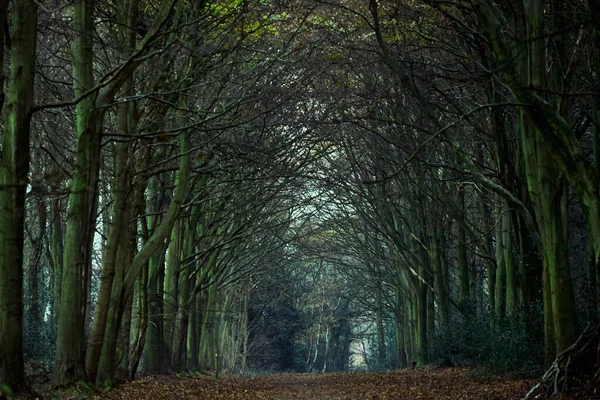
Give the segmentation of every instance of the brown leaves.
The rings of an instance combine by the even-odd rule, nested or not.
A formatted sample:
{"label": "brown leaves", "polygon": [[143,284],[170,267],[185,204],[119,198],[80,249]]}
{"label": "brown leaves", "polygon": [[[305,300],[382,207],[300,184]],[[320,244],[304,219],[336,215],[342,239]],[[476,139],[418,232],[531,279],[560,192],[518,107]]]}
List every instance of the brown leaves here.
{"label": "brown leaves", "polygon": [[182,378],[171,376],[152,377],[127,384],[109,393],[111,399],[152,399],[156,398],[177,400],[194,399],[246,399],[250,400],[265,399],[366,399],[370,400],[401,399],[503,399],[517,399],[524,395],[531,385],[531,381],[523,380],[490,379],[484,380],[473,378],[466,369],[418,369],[383,373],[340,373],[318,374],[282,374],[251,378],[239,377],[227,377],[216,381],[210,377]]}

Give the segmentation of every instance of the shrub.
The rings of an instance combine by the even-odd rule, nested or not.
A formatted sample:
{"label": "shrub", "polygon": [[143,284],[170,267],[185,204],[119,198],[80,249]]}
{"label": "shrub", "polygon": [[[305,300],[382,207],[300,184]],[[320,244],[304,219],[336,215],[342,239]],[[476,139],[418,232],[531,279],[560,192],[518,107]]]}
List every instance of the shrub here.
{"label": "shrub", "polygon": [[440,362],[443,365],[468,366],[483,366],[489,373],[500,374],[529,375],[539,374],[542,370],[543,360],[543,332],[537,327],[544,326],[539,320],[543,318],[540,307],[530,307],[529,310],[520,309],[514,312],[511,316],[493,324],[486,318],[463,318],[459,320],[452,321],[446,329],[435,333],[429,337],[429,360]]}

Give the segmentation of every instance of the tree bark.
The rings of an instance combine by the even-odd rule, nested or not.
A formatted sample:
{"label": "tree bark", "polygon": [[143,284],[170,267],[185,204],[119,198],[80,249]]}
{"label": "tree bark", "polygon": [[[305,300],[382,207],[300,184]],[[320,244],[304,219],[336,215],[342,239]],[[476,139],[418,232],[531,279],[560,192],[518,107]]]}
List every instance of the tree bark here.
{"label": "tree bark", "polygon": [[[77,152],[75,170],[71,187],[67,220],[63,278],[56,347],[56,358],[53,382],[57,385],[67,385],[85,377],[85,358],[84,335],[86,315],[86,284],[89,272],[92,239],[94,231],[93,225],[100,160],[100,145],[103,119],[108,106],[122,86],[144,60],[151,44],[155,44],[154,40],[161,31],[179,0],[166,1],[162,3],[151,26],[138,47],[126,61],[122,64],[102,87],[95,86],[94,75],[93,33],[94,29],[94,0],[83,0],[73,3],[73,27],[75,32],[71,51],[72,55],[75,98],[81,98],[76,107]],[[133,284],[134,278],[128,276],[125,281],[128,286]]]}
{"label": "tree bark", "polygon": [[465,197],[464,188],[459,188],[458,195],[458,206],[459,208],[458,217],[456,221],[457,230],[458,262],[459,288],[459,305],[466,311],[467,307],[470,307],[471,296],[470,292],[469,271],[469,266],[467,258],[466,243],[465,214]]}
{"label": "tree bark", "polygon": [[[501,75],[518,102],[525,105],[519,107],[538,133],[537,138],[538,142],[553,159],[560,170],[565,176],[580,201],[586,220],[595,258],[600,260],[600,195],[597,191],[598,185],[598,177],[592,163],[586,157],[573,130],[565,118],[542,97],[530,89],[532,87],[544,90],[540,85],[542,81],[531,80],[519,73],[514,61],[520,59],[518,55],[512,54],[511,48],[504,41],[496,7],[487,0],[476,0],[474,6],[482,29],[487,36],[492,50],[498,58]],[[529,58],[539,64],[536,60],[544,56],[542,40],[544,33],[541,28],[543,13],[542,0],[529,2],[526,12],[529,30],[527,38],[521,42],[530,44]],[[540,65],[529,65],[529,72],[542,79],[544,63]]]}
{"label": "tree bark", "polygon": [[[60,306],[59,311],[54,376],[54,383],[58,386],[68,385],[86,376],[84,362],[85,349],[84,336],[86,302],[87,298],[86,287],[89,247],[94,229],[91,225],[93,205],[95,201],[98,170],[100,162],[100,128],[103,111],[94,110],[96,95],[91,95],[78,103],[76,107],[76,118],[77,142],[76,165],[72,183],[67,217],[63,275]],[[93,68],[93,20],[94,0],[82,0],[73,4],[73,28],[76,33],[72,43],[73,77],[76,98],[80,96],[94,85]]]}
{"label": "tree bark", "polygon": [[51,247],[53,271],[53,284],[52,303],[53,323],[56,324],[58,320],[58,312],[60,303],[62,284],[63,260],[63,254],[64,250],[63,241],[63,229],[61,199],[56,199],[51,202],[50,208],[52,220],[51,223]]}
{"label": "tree bark", "polygon": [[[164,341],[163,337],[164,325],[163,321],[164,307],[163,299],[164,285],[165,257],[168,245],[165,243],[149,260],[148,297],[148,327],[146,333],[146,344],[144,348],[144,353],[142,370],[146,373],[155,374],[164,372],[163,366]],[[149,206],[148,209],[149,217],[147,217],[148,231],[152,232],[160,222],[159,213],[162,211],[165,198],[164,190],[158,188],[159,183],[157,178],[151,178],[149,186],[148,202]]]}
{"label": "tree bark", "polygon": [[[115,175],[113,187],[113,207],[111,221],[109,225],[109,233],[102,259],[103,263],[98,296],[92,328],[88,343],[86,358],[86,370],[88,378],[93,381],[95,379],[99,359],[104,340],[104,333],[109,310],[111,292],[115,275],[115,269],[119,247],[123,237],[122,233],[128,229],[126,222],[127,195],[129,188],[128,166],[130,142],[121,142],[116,145],[115,168]],[[119,110],[119,120],[127,119],[126,110]],[[120,130],[127,124],[127,120],[119,123]]]}
{"label": "tree bark", "polygon": [[[12,11],[12,40],[10,50],[10,65],[11,74],[6,99],[0,98],[0,102],[6,102],[4,110],[4,127],[0,165],[0,331],[0,383],[18,390],[24,386],[23,333],[23,264],[25,205],[25,199],[29,168],[30,152],[30,128],[34,89],[36,36],[37,28],[37,3],[33,0],[14,0]],[[0,6],[0,18],[5,19],[6,1],[1,1]],[[4,38],[0,42],[0,52],[4,51]],[[0,88],[0,95],[4,94]]]}
{"label": "tree bark", "polygon": [[503,214],[508,212],[503,205],[503,199],[498,199],[500,203],[497,207],[496,218],[496,270],[495,274],[496,280],[495,295],[496,293],[495,304],[495,321],[503,321],[506,315],[506,272],[505,268],[506,264],[504,258],[505,253],[504,248],[502,225]]}
{"label": "tree bark", "polygon": [[177,221],[174,226],[167,252],[166,265],[164,295],[164,310],[165,314],[164,319],[164,336],[166,345],[172,358],[174,343],[177,336],[175,329],[175,325],[177,312],[178,286],[180,269],[180,265],[182,242],[182,221]]}
{"label": "tree bark", "polygon": [[[115,306],[111,309],[107,323],[105,337],[110,338],[116,337],[121,324],[128,298],[133,294],[134,284],[145,264],[160,247],[172,231],[174,224],[180,213],[180,208],[184,201],[188,190],[188,182],[190,171],[190,133],[187,131],[180,134],[180,163],[173,198],[161,223],[154,231],[152,235],[135,256],[126,271],[121,285],[113,284],[113,291],[112,296]],[[115,346],[103,346],[96,382],[100,387],[112,387],[115,382]]]}
{"label": "tree bark", "polygon": [[382,304],[381,283],[381,279],[377,277],[376,302],[376,316],[378,355],[378,361],[380,366],[384,366],[386,358],[385,343],[385,339],[384,334]]}
{"label": "tree bark", "polygon": [[512,211],[507,209],[503,214],[501,223],[502,227],[502,239],[504,255],[506,290],[506,313],[510,316],[518,306],[518,285],[514,254],[512,218]]}

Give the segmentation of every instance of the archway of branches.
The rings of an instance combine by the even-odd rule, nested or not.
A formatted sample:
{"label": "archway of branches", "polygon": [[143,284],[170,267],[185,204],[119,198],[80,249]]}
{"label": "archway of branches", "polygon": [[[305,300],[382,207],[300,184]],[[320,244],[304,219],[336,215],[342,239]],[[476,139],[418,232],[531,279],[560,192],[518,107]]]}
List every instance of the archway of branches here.
{"label": "archway of branches", "polygon": [[[224,370],[235,373],[263,370],[322,371],[401,368],[437,362],[447,365],[484,365],[495,371],[539,372],[574,344],[586,325],[598,323],[600,236],[598,77],[600,60],[597,2],[561,1],[501,2],[479,1],[219,1],[82,0],[67,5],[15,0],[0,2],[0,105],[3,109],[0,184],[0,384],[23,388],[26,371],[52,370],[55,385],[68,385],[83,379],[105,386],[138,373]],[[568,357],[554,365],[559,375]]]}

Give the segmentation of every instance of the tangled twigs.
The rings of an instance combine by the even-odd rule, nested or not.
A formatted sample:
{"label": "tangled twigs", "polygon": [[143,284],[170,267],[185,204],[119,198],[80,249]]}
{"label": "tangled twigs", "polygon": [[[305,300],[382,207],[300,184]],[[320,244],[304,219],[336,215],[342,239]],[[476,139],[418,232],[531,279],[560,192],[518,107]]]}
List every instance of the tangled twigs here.
{"label": "tangled twigs", "polygon": [[584,332],[573,345],[559,355],[537,384],[528,392],[524,399],[543,399],[558,396],[563,394],[578,398],[600,398],[600,323],[592,329],[588,326]]}

